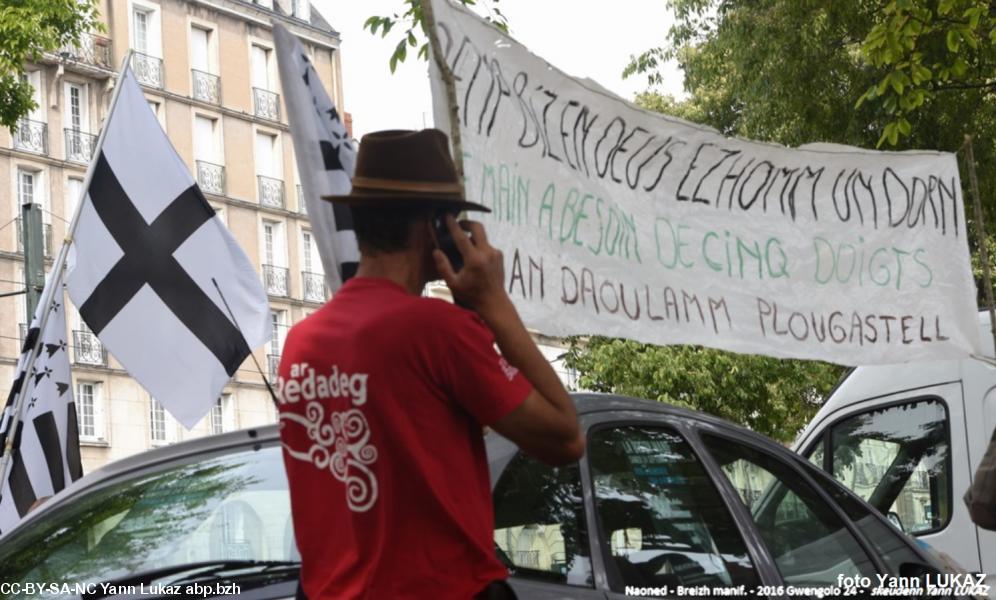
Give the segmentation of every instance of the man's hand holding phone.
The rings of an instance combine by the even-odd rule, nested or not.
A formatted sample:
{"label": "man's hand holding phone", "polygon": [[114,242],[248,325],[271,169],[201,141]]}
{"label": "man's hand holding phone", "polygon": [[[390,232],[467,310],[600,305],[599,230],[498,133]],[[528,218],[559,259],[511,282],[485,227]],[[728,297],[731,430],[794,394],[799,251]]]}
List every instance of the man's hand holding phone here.
{"label": "man's hand holding phone", "polygon": [[[456,300],[477,312],[487,321],[493,318],[500,318],[510,309],[515,312],[510,300],[504,288],[503,254],[489,244],[483,225],[479,222],[466,220],[459,222],[450,214],[444,216],[447,230],[463,261],[463,266],[457,270],[443,250],[438,247],[432,252],[439,275],[446,281]],[[438,245],[440,236],[436,235]]]}
{"label": "man's hand holding phone", "polygon": [[461,305],[477,312],[494,334],[496,343],[505,359],[520,371],[534,388],[518,408],[493,424],[494,429],[530,454],[550,464],[564,464],[578,460],[584,450],[585,442],[579,427],[574,404],[551,365],[539,350],[524,326],[505,288],[503,257],[500,251],[489,244],[484,228],[480,223],[472,221],[458,222],[448,214],[445,218],[448,231],[464,262],[463,268],[456,271],[444,252],[438,246],[433,253],[438,273],[442,276]]}

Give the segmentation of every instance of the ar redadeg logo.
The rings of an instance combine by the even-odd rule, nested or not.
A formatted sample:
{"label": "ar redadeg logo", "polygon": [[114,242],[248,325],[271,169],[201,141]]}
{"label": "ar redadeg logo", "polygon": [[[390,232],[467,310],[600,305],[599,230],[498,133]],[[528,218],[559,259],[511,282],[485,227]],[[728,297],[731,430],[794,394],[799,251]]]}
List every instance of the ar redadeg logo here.
{"label": "ar redadeg logo", "polygon": [[338,365],[333,365],[327,374],[319,373],[307,363],[293,363],[290,369],[290,377],[286,379],[282,376],[277,379],[276,393],[280,404],[296,403],[302,400],[337,398],[349,398],[354,406],[360,406],[366,403],[368,374],[362,373],[350,374],[339,369]]}

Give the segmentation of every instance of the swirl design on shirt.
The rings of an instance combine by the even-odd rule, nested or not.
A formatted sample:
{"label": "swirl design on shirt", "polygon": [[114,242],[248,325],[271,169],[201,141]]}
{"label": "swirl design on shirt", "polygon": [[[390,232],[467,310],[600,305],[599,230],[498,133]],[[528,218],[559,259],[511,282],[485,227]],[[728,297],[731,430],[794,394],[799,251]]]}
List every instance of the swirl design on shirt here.
{"label": "swirl design on shirt", "polygon": [[370,466],[378,457],[377,449],[368,442],[371,434],[367,420],[361,410],[353,408],[342,411],[332,411],[325,420],[325,409],[319,402],[308,402],[303,415],[287,412],[281,414],[281,428],[288,422],[296,423],[306,428],[308,438],[313,442],[310,448],[304,452],[293,449],[284,441],[283,446],[289,455],[295,459],[311,463],[319,470],[328,471],[338,480],[344,483],[348,507],[355,512],[365,512],[375,504],[378,496],[378,481]]}

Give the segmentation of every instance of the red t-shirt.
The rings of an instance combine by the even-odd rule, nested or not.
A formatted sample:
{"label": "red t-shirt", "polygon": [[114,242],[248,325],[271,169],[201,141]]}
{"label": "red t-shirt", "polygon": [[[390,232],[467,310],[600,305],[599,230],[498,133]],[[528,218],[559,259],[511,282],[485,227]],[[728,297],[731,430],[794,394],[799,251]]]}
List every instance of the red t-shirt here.
{"label": "red t-shirt", "polygon": [[296,539],[302,558],[302,587],[310,600],[387,599],[420,598],[467,600],[492,580],[507,578],[507,570],[495,556],[490,482],[481,426],[493,423],[516,408],[531,390],[530,384],[494,350],[494,336],[476,314],[441,300],[413,296],[391,281],[372,278],[352,278],[324,307],[294,327],[288,335],[279,369],[280,424]]}

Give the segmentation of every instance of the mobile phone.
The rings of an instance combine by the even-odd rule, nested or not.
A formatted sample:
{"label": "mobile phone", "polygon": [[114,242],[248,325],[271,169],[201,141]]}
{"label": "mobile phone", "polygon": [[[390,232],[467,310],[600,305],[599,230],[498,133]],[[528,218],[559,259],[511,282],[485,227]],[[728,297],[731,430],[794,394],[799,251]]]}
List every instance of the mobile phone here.
{"label": "mobile phone", "polygon": [[437,247],[446,255],[452,267],[454,272],[458,272],[463,266],[463,258],[451,234],[446,221],[446,216],[453,213],[441,212],[433,216],[432,225]]}

